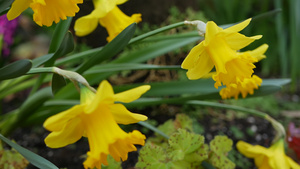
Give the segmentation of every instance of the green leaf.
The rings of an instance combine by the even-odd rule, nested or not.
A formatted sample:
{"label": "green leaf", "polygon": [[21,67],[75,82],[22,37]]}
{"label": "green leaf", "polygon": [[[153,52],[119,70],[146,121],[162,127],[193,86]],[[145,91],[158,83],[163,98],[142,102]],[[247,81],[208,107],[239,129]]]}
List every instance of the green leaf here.
{"label": "green leaf", "polygon": [[32,60],[33,66],[31,67],[35,68],[43,64],[49,60],[54,56],[54,53],[49,53],[51,54],[47,54],[36,58]]}
{"label": "green leaf", "polygon": [[149,70],[166,69],[168,70],[181,69],[181,67],[176,65],[172,66],[153,65],[149,64],[145,64],[129,63],[122,63],[118,64],[107,64],[103,65],[95,66],[84,73],[85,75],[89,74],[98,74],[112,72],[117,72],[127,70]]}
{"label": "green leaf", "polygon": [[116,37],[109,43],[105,46],[100,51],[96,53],[89,59],[78,67],[76,71],[76,72],[80,73],[84,73],[83,72],[97,64],[101,63],[101,62],[114,56],[120,52],[128,43],[134,34],[136,27],[136,23],[134,23],[130,25],[125,29]]}
{"label": "green leaf", "polygon": [[174,123],[176,129],[180,129],[178,128],[184,129],[190,132],[193,132],[193,122],[191,118],[185,114],[181,113],[183,114],[177,114]]}
{"label": "green leaf", "polygon": [[13,1],[14,0],[1,0],[0,3],[0,15],[4,15],[2,14],[6,13],[6,10],[7,12],[9,8]]}
{"label": "green leaf", "polygon": [[226,136],[215,136],[215,137],[210,143],[210,149],[212,152],[210,157],[209,160],[212,165],[218,168],[227,169],[233,169],[235,168],[235,164],[227,158],[227,153],[232,149],[233,141]]}
{"label": "green leaf", "polygon": [[66,84],[65,78],[55,73],[54,73],[52,77],[52,84],[51,82],[52,91],[53,95],[58,92],[61,88],[65,86]]}
{"label": "green leaf", "polygon": [[0,80],[3,80],[15,78],[21,76],[25,74],[29,71],[32,66],[32,64],[30,60],[26,59],[22,59],[14,62],[1,68],[0,71]]}
{"label": "green leaf", "polygon": [[16,128],[22,124],[22,122],[23,122],[33,114],[34,114],[36,110],[43,106],[44,102],[53,97],[53,96],[49,86],[38,91],[31,96],[22,104],[17,113],[15,118],[9,123],[4,124],[6,125],[6,126],[2,128],[2,134],[6,135],[13,131]]}
{"label": "green leaf", "polygon": [[2,141],[0,141],[0,168],[5,169],[22,169],[27,167],[29,163],[21,154],[14,149],[13,148],[9,150],[4,150],[2,145]]}
{"label": "green leaf", "polygon": [[60,48],[61,44],[63,41],[65,37],[65,35],[69,28],[72,20],[72,17],[68,17],[66,20],[62,20],[56,25],[54,33],[52,37],[48,53],[54,53]]}
{"label": "green leaf", "polygon": [[102,165],[102,167],[100,168],[105,169],[122,169],[121,165],[121,161],[118,162],[114,160],[114,158],[110,155],[108,155],[107,158],[108,166]]}
{"label": "green leaf", "polygon": [[163,40],[156,42],[146,47],[133,52],[128,53],[128,55],[123,56],[114,60],[112,63],[139,63],[144,62],[150,59],[152,59],[158,56],[160,56],[170,51],[177,49],[190,43],[195,42],[201,39],[201,37],[199,36],[195,36],[191,37],[189,36],[187,37],[180,37],[171,39]]}
{"label": "green leaf", "polygon": [[0,139],[2,140],[9,145],[15,149],[22,155],[33,165],[39,168],[44,169],[59,169],[55,165],[50,162],[42,157],[26,149],[4,137],[4,136],[0,134]]}
{"label": "green leaf", "polygon": [[[187,160],[190,162],[199,162],[199,163],[208,158],[208,151],[205,151],[204,141],[204,137],[200,135],[188,132],[186,130],[182,129],[178,129],[177,132],[172,135],[168,141],[169,142],[169,146],[168,151],[172,160],[176,161]],[[191,155],[188,157],[192,157],[202,146],[203,148],[203,155],[201,152],[201,155],[196,158],[186,158],[187,155]]]}
{"label": "green leaf", "polygon": [[33,67],[37,67],[45,63],[47,64],[45,65],[52,66],[56,59],[57,59],[73,51],[75,46],[73,36],[71,33],[72,32],[67,32],[62,40],[61,44],[58,48],[54,53],[50,53],[34,59],[33,62]]}
{"label": "green leaf", "polygon": [[163,148],[160,147],[153,144],[146,144],[140,151],[139,159],[136,165],[137,168],[157,169],[168,169],[175,168],[174,164],[170,161],[169,160],[166,153]]}
{"label": "green leaf", "polygon": [[55,52],[51,59],[48,61],[46,62],[55,62],[55,60],[73,51],[75,47],[73,36],[71,32],[69,30],[65,35],[62,41],[60,46],[59,47]]}

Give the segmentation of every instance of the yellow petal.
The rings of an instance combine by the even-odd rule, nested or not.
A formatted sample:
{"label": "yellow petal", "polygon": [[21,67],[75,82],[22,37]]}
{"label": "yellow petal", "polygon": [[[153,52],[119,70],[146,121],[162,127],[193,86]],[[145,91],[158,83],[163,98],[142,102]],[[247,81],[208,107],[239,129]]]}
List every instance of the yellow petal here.
{"label": "yellow petal", "polygon": [[259,47],[251,51],[245,51],[247,52],[253,57],[257,59],[259,61],[262,59],[266,58],[266,56],[264,54],[267,50],[269,46],[266,44],[264,44]]}
{"label": "yellow petal", "polygon": [[83,112],[84,106],[85,105],[76,105],[71,108],[67,110],[57,114],[50,117],[45,121],[43,125],[47,130],[52,131],[58,131],[62,130],[62,129],[67,122],[72,119],[79,115],[79,114]]}
{"label": "yellow petal", "polygon": [[248,143],[242,141],[238,141],[236,145],[237,148],[239,152],[240,152],[244,155],[249,158],[260,157],[258,156],[262,154],[265,155],[272,155],[268,149],[264,147],[257,145],[254,146]]}
{"label": "yellow petal", "polygon": [[188,70],[187,75],[187,77],[191,80],[198,79],[202,77],[210,72],[214,66],[214,65],[211,59],[206,52],[203,52],[202,54],[198,56],[198,59],[194,61],[196,65],[192,68]]}
{"label": "yellow petal", "polygon": [[259,39],[263,36],[259,35],[251,37],[246,37],[246,36],[239,33],[233,33],[225,37],[225,39],[227,43],[230,47],[231,48],[234,50],[239,50],[247,46],[255,40]]}
{"label": "yellow petal", "polygon": [[130,17],[125,14],[116,6],[113,10],[112,10],[105,16],[99,20],[101,25],[106,28],[109,35],[109,36],[107,39],[108,43],[109,42],[113,39],[122,31],[128,26],[133,23],[135,22],[137,23],[141,21],[141,14],[134,14]]}
{"label": "yellow petal", "polygon": [[127,153],[136,150],[134,144],[139,144],[144,145],[145,136],[139,132],[127,133],[122,130],[115,121],[113,116],[109,108],[104,106],[105,107],[99,107],[93,112],[89,114],[85,114],[81,116],[88,140],[90,148],[87,159],[84,163],[85,168],[90,168],[99,167],[99,164],[104,163],[102,164],[107,165],[107,155],[110,154],[115,160],[120,161],[121,157],[123,161],[127,159]]}
{"label": "yellow petal", "polygon": [[92,12],[96,14],[94,15],[97,16],[99,18],[101,18],[108,14],[111,10],[115,8],[118,2],[118,0],[93,0],[93,2],[95,10]]}
{"label": "yellow petal", "polygon": [[208,23],[207,21],[206,27],[205,40],[203,42],[205,47],[206,46],[207,46],[216,35],[218,33],[222,31],[223,29],[217,26],[213,21],[209,21]]}
{"label": "yellow petal", "polygon": [[67,121],[63,129],[59,131],[55,131],[50,133],[45,139],[45,142],[48,147],[55,148],[59,148],[73,143],[80,139],[82,137],[84,130],[83,125],[82,127],[82,122],[80,118],[76,117],[77,118],[72,118],[71,120]]}
{"label": "yellow petal", "polygon": [[15,0],[12,4],[11,8],[10,9],[7,14],[7,16],[8,20],[12,20],[19,16],[21,13],[29,7],[31,2],[33,1],[31,0]]}
{"label": "yellow petal", "polygon": [[249,25],[249,24],[252,19],[250,18],[242,22],[228,28],[224,29],[224,31],[230,33],[234,32],[238,32],[242,30]]}
{"label": "yellow petal", "polygon": [[87,105],[84,111],[88,114],[93,112],[97,110],[96,109],[103,104],[113,104],[114,102],[114,92],[112,86],[105,80],[103,80],[99,86],[97,90],[97,92],[95,96],[89,105]]}
{"label": "yellow petal", "polygon": [[290,168],[295,169],[300,169],[300,165],[291,159],[292,158],[286,157],[286,159],[290,167]]}
{"label": "yellow petal", "polygon": [[128,1],[129,0],[117,0],[116,4],[119,5],[124,3]]}
{"label": "yellow petal", "polygon": [[133,101],[136,100],[141,97],[141,95],[148,91],[151,87],[150,85],[142,85],[144,86],[140,86],[129,90],[127,90],[123,92],[118,93],[114,95],[114,100],[120,102],[128,103]]}
{"label": "yellow petal", "polygon": [[97,27],[98,26],[98,22],[99,18],[95,17],[93,14],[89,14],[91,15],[88,15],[81,17],[75,21],[74,29],[75,31],[76,36],[85,36],[89,34],[94,31]]}
{"label": "yellow petal", "polygon": [[139,114],[133,113],[127,110],[125,106],[121,104],[115,104],[111,106],[110,105],[110,110],[113,116],[115,121],[119,124],[129,124],[136,123],[140,121],[144,121],[147,120],[147,116],[146,116]]}
{"label": "yellow petal", "polygon": [[205,49],[203,45],[203,43],[199,43],[199,44],[192,48],[192,49],[184,60],[182,64],[181,65],[182,68],[185,69],[190,69],[195,67],[195,64],[199,57],[201,56]]}
{"label": "yellow petal", "polygon": [[53,22],[57,23],[61,20],[60,19],[64,20],[68,17],[76,16],[74,15],[79,11],[79,7],[76,5],[83,2],[83,0],[44,0],[46,4],[47,5],[43,5],[43,4],[38,2],[32,3],[31,2],[30,6],[34,12],[33,17],[34,21],[39,25],[51,26]]}

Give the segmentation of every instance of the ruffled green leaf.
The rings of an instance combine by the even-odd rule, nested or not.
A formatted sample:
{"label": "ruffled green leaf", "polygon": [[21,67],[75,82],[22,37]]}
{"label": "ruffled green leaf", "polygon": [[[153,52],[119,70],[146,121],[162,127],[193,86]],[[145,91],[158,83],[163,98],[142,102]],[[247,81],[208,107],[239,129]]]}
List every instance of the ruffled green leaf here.
{"label": "ruffled green leaf", "polygon": [[215,136],[215,137],[210,143],[211,157],[210,155],[209,161],[212,165],[218,168],[227,169],[233,169],[235,168],[235,164],[227,158],[227,153],[232,149],[233,141],[226,136]]}
{"label": "ruffled green leaf", "polygon": [[138,162],[136,165],[137,168],[157,169],[167,169],[176,168],[176,166],[169,160],[167,155],[165,151],[162,147],[157,146],[153,144],[147,144],[141,149]]}

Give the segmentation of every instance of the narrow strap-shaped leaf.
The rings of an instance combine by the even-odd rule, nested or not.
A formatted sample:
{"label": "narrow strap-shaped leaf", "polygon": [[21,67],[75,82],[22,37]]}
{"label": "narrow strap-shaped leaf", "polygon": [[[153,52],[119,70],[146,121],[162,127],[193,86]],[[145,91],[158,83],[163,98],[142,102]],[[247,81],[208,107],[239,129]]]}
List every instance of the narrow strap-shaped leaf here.
{"label": "narrow strap-shaped leaf", "polygon": [[6,143],[12,147],[16,150],[23,156],[33,165],[41,169],[58,169],[58,167],[57,167],[49,161],[38,155],[28,150],[13,142],[8,139],[2,135],[0,133],[0,139],[4,141]]}
{"label": "narrow strap-shaped leaf", "polygon": [[76,72],[81,73],[82,73],[93,66],[100,63],[101,62],[114,56],[120,52],[128,43],[133,36],[136,28],[136,23],[134,23],[130,25],[125,29],[116,37],[109,43],[105,46],[104,45],[103,49],[93,55],[92,57],[77,68]]}
{"label": "narrow strap-shaped leaf", "polygon": [[64,38],[64,36],[68,30],[72,20],[72,17],[68,17],[67,20],[62,20],[56,25],[54,33],[52,37],[48,53],[52,53],[56,52],[59,48]]}
{"label": "narrow strap-shaped leaf", "polygon": [[0,80],[3,80],[15,78],[21,76],[25,74],[29,71],[32,66],[32,65],[31,61],[27,59],[22,59],[24,60],[19,60],[14,62],[10,64],[5,66],[5,67],[0,68]]}
{"label": "narrow strap-shaped leaf", "polygon": [[8,9],[12,3],[14,1],[12,0],[1,0],[0,3],[0,15],[4,14],[6,12],[4,11],[8,11]]}

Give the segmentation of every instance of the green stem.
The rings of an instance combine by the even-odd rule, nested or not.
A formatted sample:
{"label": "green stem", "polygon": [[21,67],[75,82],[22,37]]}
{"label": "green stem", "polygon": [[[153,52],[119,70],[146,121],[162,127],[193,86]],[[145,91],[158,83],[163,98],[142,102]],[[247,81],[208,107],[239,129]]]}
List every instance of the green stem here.
{"label": "green stem", "polygon": [[285,130],[281,123],[280,123],[271,117],[267,114],[256,110],[244,108],[245,107],[240,107],[231,105],[227,105],[223,104],[210,102],[204,101],[189,101],[185,103],[187,104],[200,105],[205,106],[209,106],[217,108],[223,108],[233,110],[235,110],[243,113],[252,115],[265,119],[271,123],[276,132],[275,139],[274,137],[273,142],[277,142],[280,139],[285,137],[286,135]]}
{"label": "green stem", "polygon": [[260,117],[261,118],[262,118],[266,119],[269,115],[265,113],[255,110],[251,109],[249,109],[242,107],[231,105],[229,105],[217,103],[205,101],[189,101],[185,103],[187,104],[198,105],[205,106],[209,106],[217,108],[221,108],[233,110],[242,112],[248,114]]}
{"label": "green stem", "polygon": [[53,69],[55,68],[53,67],[43,67],[41,68],[32,68],[25,74],[30,74],[45,73],[55,73]]}
{"label": "green stem", "polygon": [[151,36],[152,36],[165,31],[178,27],[186,25],[183,23],[185,22],[180,22],[173,24],[160,28],[157,29],[146,33],[131,39],[128,44],[132,44],[139,41]]}

